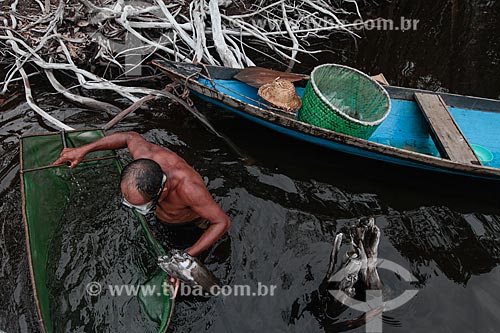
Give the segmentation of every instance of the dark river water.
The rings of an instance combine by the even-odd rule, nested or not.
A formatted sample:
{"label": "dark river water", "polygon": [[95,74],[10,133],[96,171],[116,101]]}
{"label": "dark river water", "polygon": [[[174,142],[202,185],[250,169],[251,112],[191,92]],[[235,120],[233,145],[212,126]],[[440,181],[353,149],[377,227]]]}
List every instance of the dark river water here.
{"label": "dark river water", "polygon": [[[135,130],[153,142],[173,150],[188,161],[207,181],[210,192],[232,219],[232,228],[214,247],[200,257],[225,285],[276,285],[275,296],[199,298],[181,296],[177,301],[171,328],[172,332],[310,332],[335,331],[334,323],[355,318],[361,314],[353,310],[333,311],[334,303],[321,286],[327,270],[333,239],[338,230],[362,217],[374,216],[382,233],[378,257],[397,263],[412,273],[418,281],[409,285],[391,271],[381,271],[385,297],[395,297],[408,288],[418,290],[417,296],[401,307],[383,314],[383,332],[497,332],[500,325],[500,186],[482,182],[406,169],[347,156],[286,138],[212,107],[197,103],[214,127],[229,138],[247,158],[241,158],[226,143],[209,132],[191,115],[162,101],[153,103],[151,110],[140,111],[118,124],[112,131]],[[383,72],[392,84],[495,98],[500,98],[500,1],[405,1],[401,0],[370,5],[362,10],[366,17],[407,18],[420,20],[417,31],[371,31],[362,33],[362,39],[336,38],[327,43],[332,52],[319,57],[319,62],[338,62],[351,65],[371,74]],[[45,131],[49,128],[19,99],[0,110],[0,332],[38,332],[38,325],[29,276],[21,211],[18,135]],[[140,230],[132,226],[118,227],[112,223],[133,218],[118,205],[117,179],[112,178],[104,191],[101,182],[83,194],[80,200],[89,204],[81,210],[102,209],[103,220],[92,223],[89,230],[100,234],[104,251],[91,256],[94,246],[75,225],[68,225],[61,231],[71,235],[67,241],[59,234],[54,236],[63,248],[78,247],[70,264],[61,252],[53,263],[57,275],[68,269],[75,280],[103,258],[107,265],[119,267],[124,275],[134,253],[128,250]],[[76,128],[101,125],[110,119],[104,114],[70,106],[46,94],[42,106],[57,118]],[[60,323],[71,316],[73,328],[81,324],[80,332],[105,331],[92,327],[89,317],[71,312],[59,312]],[[107,331],[123,331],[123,327],[136,327],[138,321],[124,316],[125,320]],[[97,199],[114,191],[116,200],[106,205]],[[165,230],[166,242],[171,235],[189,239],[190,234]],[[318,63],[310,59],[297,67],[305,72]],[[54,279],[54,288],[64,288],[65,284]],[[102,222],[105,233],[96,227]],[[81,245],[77,236],[83,235]],[[364,332],[362,327],[352,331]]]}

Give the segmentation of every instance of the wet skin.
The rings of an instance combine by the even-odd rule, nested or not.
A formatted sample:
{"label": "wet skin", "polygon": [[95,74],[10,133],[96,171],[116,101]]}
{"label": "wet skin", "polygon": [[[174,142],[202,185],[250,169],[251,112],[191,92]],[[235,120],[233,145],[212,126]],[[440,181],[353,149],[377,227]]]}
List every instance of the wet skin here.
{"label": "wet skin", "polygon": [[[163,190],[160,195],[155,213],[160,220],[172,224],[180,224],[193,221],[199,218],[203,218],[210,222],[210,225],[195,244],[187,251],[190,255],[195,256],[207,249],[217,241],[230,228],[230,219],[214,200],[208,191],[201,176],[183,159],[176,154],[164,148],[146,141],[142,136],[134,132],[123,132],[110,135],[90,144],[77,148],[67,148],[62,151],[60,157],[53,164],[62,164],[70,161],[70,168],[74,168],[84,159],[85,155],[93,151],[128,148],[134,159],[144,158],[153,160],[159,164],[167,177],[167,181]],[[142,205],[148,202],[136,188],[122,184],[121,189],[122,194],[128,202],[134,205]]]}

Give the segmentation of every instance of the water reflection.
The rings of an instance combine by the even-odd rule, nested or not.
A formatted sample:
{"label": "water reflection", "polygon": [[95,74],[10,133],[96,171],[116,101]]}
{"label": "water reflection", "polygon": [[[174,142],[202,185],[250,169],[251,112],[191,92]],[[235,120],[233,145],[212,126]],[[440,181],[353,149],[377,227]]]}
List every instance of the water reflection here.
{"label": "water reflection", "polygon": [[498,217],[480,214],[471,214],[461,215],[445,207],[423,207],[417,210],[401,212],[395,212],[388,216],[389,224],[384,230],[395,248],[411,262],[413,272],[418,278],[422,287],[433,274],[426,272],[430,262],[435,263],[441,273],[449,279],[461,284],[466,285],[472,275],[487,273],[497,266],[499,260],[500,242],[497,237],[500,226],[500,221]]}

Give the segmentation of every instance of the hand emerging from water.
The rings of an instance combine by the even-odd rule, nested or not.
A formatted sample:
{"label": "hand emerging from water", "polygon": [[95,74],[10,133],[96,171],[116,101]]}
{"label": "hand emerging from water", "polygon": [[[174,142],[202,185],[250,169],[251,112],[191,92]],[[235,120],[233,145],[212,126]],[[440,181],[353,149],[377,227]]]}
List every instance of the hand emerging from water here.
{"label": "hand emerging from water", "polygon": [[62,151],[59,158],[52,164],[54,165],[58,165],[63,164],[68,162],[70,163],[69,167],[72,169],[76,167],[83,159],[87,152],[80,148],[66,148],[62,150]]}

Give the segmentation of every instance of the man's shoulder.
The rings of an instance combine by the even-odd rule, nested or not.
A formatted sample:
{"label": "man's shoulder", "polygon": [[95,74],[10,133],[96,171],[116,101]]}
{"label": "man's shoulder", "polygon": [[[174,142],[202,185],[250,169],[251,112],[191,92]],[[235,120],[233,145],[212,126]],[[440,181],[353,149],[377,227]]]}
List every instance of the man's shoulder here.
{"label": "man's shoulder", "polygon": [[160,147],[161,149],[155,151],[151,158],[153,160],[158,163],[166,174],[171,174],[176,177],[175,175],[179,174],[179,177],[183,176],[182,173],[184,168],[183,164],[186,163],[182,158],[173,152]]}
{"label": "man's shoulder", "polygon": [[208,191],[204,182],[200,175],[195,171],[191,172],[186,170],[182,170],[177,174],[176,185],[176,192],[184,196],[188,196],[190,197],[195,196],[198,194],[204,194]]}
{"label": "man's shoulder", "polygon": [[201,187],[206,188],[205,184],[202,178],[199,174],[199,173],[193,169],[191,170],[178,170],[176,173],[177,179],[179,186],[186,187],[186,188],[203,186]]}

